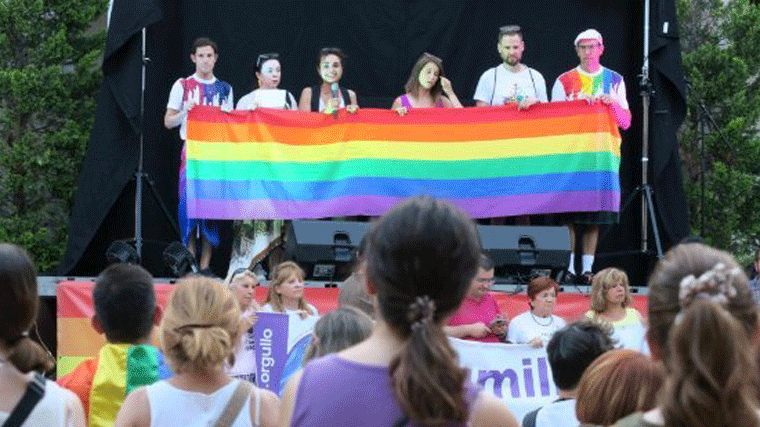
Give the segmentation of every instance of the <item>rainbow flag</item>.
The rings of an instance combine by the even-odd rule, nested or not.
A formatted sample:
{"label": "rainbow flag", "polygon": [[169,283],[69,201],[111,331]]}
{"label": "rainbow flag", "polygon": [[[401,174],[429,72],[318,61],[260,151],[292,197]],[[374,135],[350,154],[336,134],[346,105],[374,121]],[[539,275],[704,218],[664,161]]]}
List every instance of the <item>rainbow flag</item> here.
{"label": "rainbow flag", "polygon": [[264,218],[271,219],[313,218],[355,215],[381,215],[400,200],[417,195],[429,195],[453,202],[474,218],[562,212],[619,211],[620,200],[619,171],[621,137],[608,106],[571,102],[538,104],[523,112],[511,107],[448,109],[414,109],[402,118],[391,110],[363,109],[353,115],[341,110],[337,117],[323,114],[264,109],[226,113],[212,107],[197,107],[189,114],[186,147],[187,208],[189,218],[232,219]]}

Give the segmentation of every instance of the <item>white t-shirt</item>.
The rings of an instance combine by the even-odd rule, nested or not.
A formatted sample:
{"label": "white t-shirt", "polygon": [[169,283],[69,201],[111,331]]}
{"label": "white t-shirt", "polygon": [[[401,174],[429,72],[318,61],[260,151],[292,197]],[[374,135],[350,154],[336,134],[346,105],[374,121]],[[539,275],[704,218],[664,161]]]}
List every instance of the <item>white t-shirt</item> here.
{"label": "white t-shirt", "polygon": [[[255,351],[255,337],[251,328],[242,332],[238,346],[235,355],[235,360],[234,365],[227,370],[228,374],[233,377],[255,383],[256,366]],[[249,316],[253,310],[248,310],[242,314],[241,318]]]}
{"label": "white t-shirt", "polygon": [[[272,312],[270,313],[276,312],[271,304],[272,303],[268,303],[261,307],[260,311],[265,312]],[[314,315],[318,315],[318,311],[315,306],[309,303],[307,303],[307,308],[308,306]],[[286,314],[297,314],[299,310],[292,310],[285,308],[284,307],[285,313]]]}
{"label": "white t-shirt", "polygon": [[294,97],[289,91],[282,89],[256,89],[242,97],[238,102],[236,110],[251,110],[255,109],[256,102],[258,101],[259,107],[286,110],[298,110],[298,105]]}
{"label": "white t-shirt", "polygon": [[521,71],[516,73],[508,70],[503,63],[498,66],[485,71],[481,77],[476,88],[473,98],[478,101],[485,102],[490,105],[502,105],[507,101],[517,102],[518,98],[529,97],[534,97],[538,99],[542,102],[548,102],[546,83],[544,77],[537,71],[529,67],[525,66]]}
{"label": "white t-shirt", "polygon": [[[71,402],[78,401],[78,398],[71,392],[59,386],[53,381],[45,380],[45,393],[41,400],[37,403],[22,426],[27,427],[45,426],[46,427],[69,427],[74,425],[70,416],[67,421],[67,406]],[[0,411],[0,426],[6,421],[11,413]]]}
{"label": "white t-shirt", "polygon": [[[176,426],[189,427],[205,427],[215,425],[233,394],[240,380],[233,380],[228,384],[209,394],[198,392],[182,390],[171,385],[165,381],[160,381],[145,387],[150,409],[150,427],[172,427]],[[255,424],[250,418],[250,398],[245,401],[244,406],[230,427],[251,427]],[[254,387],[253,392],[259,393]]]}
{"label": "white t-shirt", "polygon": [[539,409],[536,418],[536,427],[576,427],[580,424],[577,418],[575,409],[576,403],[576,399],[568,399],[550,403]]}
{"label": "white t-shirt", "polygon": [[537,337],[542,338],[544,348],[554,333],[560,329],[566,326],[566,322],[559,316],[553,315],[549,318],[545,318],[533,315],[529,310],[517,316],[511,320],[508,326],[508,340],[514,344],[525,344]]}
{"label": "white t-shirt", "polygon": [[[233,108],[233,93],[232,88],[229,84],[214,77],[210,79],[203,79],[194,74],[185,79],[180,78],[172,86],[167,104],[167,109],[173,109],[179,111],[186,111],[185,102],[189,99],[194,99],[197,105],[203,105],[218,106],[224,111],[231,111]],[[182,140],[187,140],[187,117],[185,114],[180,126],[180,136]]]}
{"label": "white t-shirt", "polygon": [[587,73],[579,66],[564,73],[557,78],[552,89],[552,102],[571,100],[575,99],[578,94],[584,94],[596,98],[604,94],[608,94],[623,108],[629,110],[629,105],[627,101],[625,83],[623,77],[618,73],[602,66],[594,73]]}

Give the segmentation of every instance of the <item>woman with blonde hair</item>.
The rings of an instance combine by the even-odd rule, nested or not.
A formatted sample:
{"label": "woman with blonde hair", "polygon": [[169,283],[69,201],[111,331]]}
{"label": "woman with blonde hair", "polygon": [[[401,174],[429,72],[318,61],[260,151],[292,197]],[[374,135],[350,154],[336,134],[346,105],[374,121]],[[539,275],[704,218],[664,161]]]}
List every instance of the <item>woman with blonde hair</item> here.
{"label": "woman with blonde hair", "polygon": [[619,427],[661,426],[720,427],[754,427],[760,425],[760,404],[757,399],[758,375],[755,357],[758,337],[758,305],[752,294],[746,275],[730,254],[698,243],[676,245],[658,263],[649,280],[649,299],[650,326],[648,337],[653,357],[664,359],[667,375],[664,388],[656,408],[645,413],[638,412],[618,421]]}
{"label": "woman with blonde hair", "polygon": [[632,301],[628,277],[625,272],[611,266],[593,275],[591,295],[591,309],[585,313],[587,318],[610,324],[613,329],[613,339],[618,342],[618,347],[641,351],[648,354],[648,349],[645,339],[646,326],[644,320],[639,311],[631,307]]}
{"label": "woman with blonde hair", "polygon": [[392,107],[400,115],[404,115],[412,108],[463,108],[452,88],[450,80],[444,76],[442,59],[428,53],[423,53],[413,67],[404,88],[406,92],[394,100]]}
{"label": "woman with blonde hair", "polygon": [[29,333],[36,319],[39,302],[35,267],[26,251],[12,244],[0,243],[0,425],[67,427],[85,427],[85,419],[82,404],[74,393],[59,386],[53,381],[46,380],[40,373],[49,371],[55,365],[52,357],[38,344],[30,338]]}
{"label": "woman with blonde hair", "polygon": [[261,308],[254,298],[255,290],[259,283],[258,277],[248,268],[239,268],[233,272],[228,281],[227,285],[236,298],[241,315],[241,331],[239,343],[234,356],[234,364],[228,368],[228,372],[233,378],[242,379],[255,383],[256,366],[255,359],[255,339],[251,330],[257,320],[256,312]]}
{"label": "woman with blonde hair", "polygon": [[164,353],[176,376],[172,378],[134,391],[128,395],[116,419],[115,427],[149,427],[178,426],[189,427],[213,425],[223,416],[230,420],[229,427],[258,426],[276,426],[279,400],[272,392],[259,389],[247,382],[231,378],[225,371],[225,367],[232,357],[241,332],[240,313],[236,299],[225,287],[222,282],[208,277],[195,276],[180,280],[169,298],[159,329],[159,335]]}
{"label": "woman with blonde hair", "polygon": [[318,314],[317,308],[304,299],[304,272],[294,261],[286,261],[277,265],[272,274],[272,279],[270,284],[266,301],[261,311],[266,312],[273,312],[289,314],[297,314],[302,318]]}
{"label": "woman with blonde hair", "polygon": [[665,378],[664,366],[635,350],[618,349],[606,352],[593,361],[584,372],[579,381],[576,402],[576,416],[581,425],[610,426],[618,420],[637,411],[648,411],[656,406],[656,399]]}
{"label": "woman with blonde hair", "polygon": [[322,357],[328,354],[336,353],[359,343],[366,339],[370,335],[373,325],[372,319],[364,312],[353,306],[343,306],[321,317],[316,323],[309,346],[306,350],[302,362],[303,366],[310,360]]}

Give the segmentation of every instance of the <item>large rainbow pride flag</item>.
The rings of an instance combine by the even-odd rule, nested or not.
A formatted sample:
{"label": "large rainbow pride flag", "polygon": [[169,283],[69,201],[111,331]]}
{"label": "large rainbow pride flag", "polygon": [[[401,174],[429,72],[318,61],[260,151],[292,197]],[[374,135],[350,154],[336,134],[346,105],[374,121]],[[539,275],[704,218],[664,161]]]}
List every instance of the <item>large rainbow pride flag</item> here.
{"label": "large rainbow pride flag", "polygon": [[575,102],[538,104],[522,112],[513,107],[449,109],[414,109],[402,118],[391,110],[364,109],[353,115],[341,110],[337,117],[326,114],[260,109],[254,111],[225,113],[213,107],[197,107],[189,114],[186,147],[187,208],[189,218],[232,219],[285,219],[359,215],[381,215],[400,200],[417,195],[429,195],[448,200],[475,218],[544,213],[620,210],[619,170],[621,137],[608,106]]}

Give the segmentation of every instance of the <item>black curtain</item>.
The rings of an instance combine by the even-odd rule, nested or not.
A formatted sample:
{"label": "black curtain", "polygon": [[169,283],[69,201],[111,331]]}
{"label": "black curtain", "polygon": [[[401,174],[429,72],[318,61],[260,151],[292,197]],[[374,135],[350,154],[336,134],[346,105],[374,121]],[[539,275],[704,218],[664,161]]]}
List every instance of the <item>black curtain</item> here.
{"label": "black curtain", "polygon": [[[151,60],[147,67],[145,168],[155,182],[158,192],[176,219],[178,166],[181,143],[176,129],[169,131],[162,126],[170,86],[177,78],[193,74],[194,68],[189,59],[189,46],[196,37],[209,36],[219,44],[220,53],[214,74],[233,85],[236,101],[253,88],[253,62],[259,53],[280,52],[283,71],[281,87],[290,90],[298,98],[303,87],[317,83],[316,54],[321,47],[338,46],[348,55],[342,83],[357,92],[361,107],[389,108],[393,99],[400,94],[413,64],[422,52],[429,52],[444,59],[444,69],[460,99],[469,106],[478,80],[483,71],[501,62],[495,49],[500,25],[515,24],[522,26],[526,45],[523,62],[543,73],[550,91],[557,75],[579,64],[572,43],[578,33],[588,28],[596,28],[604,35],[605,49],[602,64],[623,74],[633,115],[633,127],[623,133],[621,180],[624,196],[640,183],[641,133],[641,104],[637,75],[641,72],[644,4],[640,1],[577,0],[538,0],[530,2],[478,0],[355,0],[201,1],[155,0],[163,19],[152,24],[137,14],[123,17],[125,25],[112,21],[109,44],[117,27],[136,29],[148,24],[147,53]],[[59,270],[63,274],[93,275],[105,266],[104,250],[114,238],[130,238],[133,226],[131,184],[127,184],[135,163],[136,149],[134,129],[114,101],[115,94],[103,91],[72,218],[69,247]],[[639,208],[622,213],[621,222],[604,233],[599,248],[600,254],[639,249]],[[687,233],[677,225],[686,223],[685,207],[662,207],[669,200],[683,200],[681,187],[669,181],[661,196],[656,188],[660,219],[669,244]],[[173,233],[150,194],[144,197],[144,237],[158,241],[174,241]],[[659,176],[679,176],[677,150],[657,155],[653,149],[652,158],[664,158]],[[675,130],[683,118],[668,113],[667,124],[651,126],[675,141]],[[223,273],[232,236],[226,235],[214,261],[214,270]],[[103,88],[116,87],[112,79],[139,79],[139,69],[131,68],[123,73],[106,74]],[[646,267],[634,258],[609,260],[643,276]],[[674,67],[673,81],[679,80],[680,54],[676,51],[665,58],[679,61]],[[114,11],[129,9],[134,1],[115,0]],[[673,0],[662,0],[656,10],[673,6]],[[662,90],[656,100],[677,94]],[[121,141],[122,150],[115,150],[115,141]],[[123,87],[131,97],[138,92]],[[674,17],[669,28],[678,28]]]}

